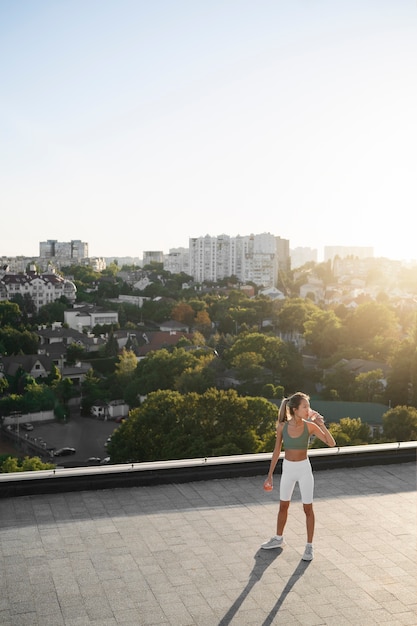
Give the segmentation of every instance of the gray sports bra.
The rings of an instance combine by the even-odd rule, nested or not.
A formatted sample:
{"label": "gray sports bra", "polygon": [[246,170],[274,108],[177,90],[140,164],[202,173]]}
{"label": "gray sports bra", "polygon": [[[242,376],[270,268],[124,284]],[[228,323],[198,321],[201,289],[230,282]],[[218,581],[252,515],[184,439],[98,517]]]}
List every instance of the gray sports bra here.
{"label": "gray sports bra", "polygon": [[307,449],[310,435],[306,422],[304,422],[304,429],[303,433],[299,436],[294,438],[288,435],[288,422],[285,422],[283,428],[282,434],[283,442],[285,450],[302,450]]}

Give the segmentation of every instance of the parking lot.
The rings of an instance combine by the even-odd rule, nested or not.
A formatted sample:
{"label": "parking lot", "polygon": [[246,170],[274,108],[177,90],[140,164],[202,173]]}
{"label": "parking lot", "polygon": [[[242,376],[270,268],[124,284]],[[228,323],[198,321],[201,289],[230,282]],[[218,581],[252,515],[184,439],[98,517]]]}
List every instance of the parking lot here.
{"label": "parking lot", "polygon": [[[82,417],[78,414],[73,414],[69,420],[65,423],[52,422],[46,423],[34,423],[34,429],[24,435],[33,439],[41,439],[45,442],[48,449],[52,448],[57,449],[64,447],[75,447],[76,453],[70,456],[53,457],[53,461],[61,466],[72,467],[86,464],[87,460],[91,457],[105,458],[107,454],[105,443],[107,439],[119,425],[112,421],[103,421],[88,417]],[[46,450],[42,458],[45,462],[51,459]],[[16,453],[20,455],[25,452],[16,448]]]}

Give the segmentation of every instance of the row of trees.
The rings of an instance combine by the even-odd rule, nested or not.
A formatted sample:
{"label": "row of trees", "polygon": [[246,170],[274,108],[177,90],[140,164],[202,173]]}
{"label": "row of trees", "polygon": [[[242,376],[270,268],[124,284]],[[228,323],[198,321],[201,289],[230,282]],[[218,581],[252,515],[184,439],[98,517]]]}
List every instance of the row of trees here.
{"label": "row of trees", "polygon": [[[113,462],[134,462],[205,457],[238,454],[250,454],[273,451],[278,411],[277,406],[264,398],[239,396],[236,391],[210,389],[202,394],[192,393],[182,394],[176,391],[166,390],[152,392],[141,406],[131,411],[129,418],[114,432],[107,449]],[[383,418],[383,436],[372,440],[369,426],[359,418],[345,418],[336,423],[330,423],[329,428],[339,446],[365,444],[371,442],[417,439],[417,410],[405,406],[387,411]],[[316,438],[311,447],[324,447],[323,443]]]}
{"label": "row of trees", "polygon": [[55,464],[49,463],[45,463],[38,457],[29,457],[27,456],[21,459],[9,454],[4,455],[0,455],[0,473],[7,473],[29,471],[35,471],[51,469],[55,468]]}

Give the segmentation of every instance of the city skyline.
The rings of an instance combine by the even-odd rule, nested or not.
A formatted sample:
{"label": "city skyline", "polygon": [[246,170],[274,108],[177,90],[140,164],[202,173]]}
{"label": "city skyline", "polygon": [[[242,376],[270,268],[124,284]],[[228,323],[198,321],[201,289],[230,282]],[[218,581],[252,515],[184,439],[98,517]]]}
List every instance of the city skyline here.
{"label": "city skyline", "polygon": [[[105,258],[109,261],[113,258],[137,258],[143,260],[148,256],[154,254],[166,257],[172,252],[183,250],[190,251],[191,246],[173,246],[166,250],[145,250],[142,255],[90,255],[89,250],[89,243],[80,239],[64,242],[51,239],[44,241],[40,241],[38,245],[38,254],[32,255],[17,255],[13,254],[3,255],[0,249],[0,258],[7,258],[42,259],[69,258],[73,256],[78,261],[84,258]],[[262,238],[269,237],[288,243],[290,253],[300,254],[304,253],[310,256],[312,261],[315,255],[319,263],[319,251],[311,246],[291,247],[291,241],[272,233],[253,233],[237,236],[224,233],[220,236],[208,235],[190,239],[189,244],[194,245],[195,240],[208,238],[212,240],[226,238],[232,240],[238,238],[247,239],[252,237],[258,241]],[[374,257],[372,246],[326,246],[323,251],[324,260],[336,256],[357,256],[361,258]],[[268,249],[262,251],[268,254]]]}
{"label": "city skyline", "polygon": [[90,256],[142,257],[144,251],[187,247],[192,237],[270,233],[290,241],[290,246],[317,249],[320,261],[326,246],[373,247],[375,256],[408,261],[416,257],[410,218],[416,206],[415,163],[417,89],[414,77],[416,4],[369,0],[271,2],[187,2],[122,0],[103,3],[74,0],[70,4],[41,0],[0,6],[0,50],[7,61],[0,69],[2,88],[0,199],[3,220],[0,232],[0,256],[38,256],[39,242],[47,239],[88,241]]}

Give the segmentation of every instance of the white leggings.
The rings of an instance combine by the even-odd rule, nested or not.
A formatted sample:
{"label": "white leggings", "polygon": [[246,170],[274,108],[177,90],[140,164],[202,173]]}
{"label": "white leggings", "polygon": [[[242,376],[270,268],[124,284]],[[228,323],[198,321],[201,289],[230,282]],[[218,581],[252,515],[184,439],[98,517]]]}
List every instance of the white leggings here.
{"label": "white leggings", "polygon": [[285,501],[290,501],[292,497],[293,492],[296,482],[298,482],[302,501],[303,504],[311,504],[313,501],[314,479],[310,462],[308,458],[301,461],[290,461],[284,458],[282,465],[282,473],[280,483],[280,500]]}

